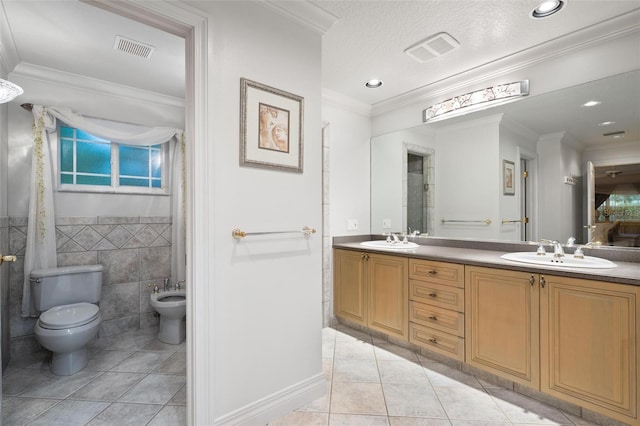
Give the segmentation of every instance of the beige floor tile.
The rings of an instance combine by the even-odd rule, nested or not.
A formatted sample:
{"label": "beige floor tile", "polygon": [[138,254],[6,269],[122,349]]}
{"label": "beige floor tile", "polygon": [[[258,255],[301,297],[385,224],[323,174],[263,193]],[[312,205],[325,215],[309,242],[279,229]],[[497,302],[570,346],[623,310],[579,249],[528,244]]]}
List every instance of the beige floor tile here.
{"label": "beige floor tile", "polygon": [[335,346],[335,359],[375,359],[375,356],[373,346],[369,343],[364,342],[357,340],[341,341],[337,340]]}
{"label": "beige floor tile", "polygon": [[488,391],[498,405],[507,416],[511,422],[515,423],[565,425],[572,425],[572,422],[559,410],[535,400],[509,390],[495,389],[489,389]]}
{"label": "beige floor tile", "polygon": [[66,400],[59,403],[45,412],[34,420],[28,424],[31,426],[59,426],[84,425],[109,406],[109,403],[101,402]]}
{"label": "beige floor tile", "polygon": [[423,367],[418,363],[405,360],[379,360],[377,362],[382,383],[409,384],[424,384],[428,383],[427,375]]}
{"label": "beige floor tile", "polygon": [[334,382],[332,388],[330,409],[331,413],[352,414],[387,415],[384,398],[381,385],[377,383]]}
{"label": "beige floor tile", "polygon": [[372,338],[370,334],[356,330],[343,326],[339,326],[336,335],[336,342],[341,342],[358,341],[367,343],[372,344]]}
{"label": "beige floor tile", "polygon": [[440,419],[447,419],[446,414],[432,387],[426,381],[422,384],[395,384],[383,383],[383,389],[389,416],[404,417],[426,417]]}
{"label": "beige floor tile", "polygon": [[327,413],[330,411],[331,391],[332,386],[330,382],[327,382],[325,394],[308,404],[298,409],[297,411],[314,412],[323,412]]}
{"label": "beige floor tile", "polygon": [[2,419],[1,423],[3,426],[22,425],[35,418],[53,406],[60,402],[59,400],[51,399],[23,398],[16,397],[18,398],[7,399],[2,401]]}
{"label": "beige floor tile", "polygon": [[286,416],[269,423],[268,426],[328,426],[329,422],[329,413],[304,412],[296,411]]}
{"label": "beige floor tile", "polygon": [[378,370],[378,366],[375,359],[335,359],[333,366],[333,381],[366,382],[380,382],[380,376]]}
{"label": "beige floor tile", "polygon": [[454,386],[450,387],[433,387],[450,420],[457,420],[493,422],[499,423],[502,422],[509,423],[509,419],[498,406],[491,396],[482,389],[463,386]]}
{"label": "beige floor tile", "polygon": [[389,417],[390,426],[450,426],[451,424],[449,420],[441,419],[419,418],[417,417]]}
{"label": "beige floor tile", "polygon": [[145,374],[131,373],[123,373],[107,372],[102,375],[70,395],[71,399],[112,402],[114,402],[132,387],[145,377]]}
{"label": "beige floor tile", "polygon": [[118,400],[118,402],[149,404],[166,404],[178,393],[185,384],[186,380],[185,376],[160,375],[150,374],[133,387]]}
{"label": "beige floor tile", "polygon": [[135,404],[113,403],[88,423],[87,426],[94,426],[133,425],[145,425],[162,409],[162,405]]}
{"label": "beige floor tile", "polygon": [[412,351],[406,348],[404,348],[391,344],[392,343],[382,341],[374,344],[374,349],[377,360],[406,360],[411,361],[418,362],[418,358],[416,354]]}
{"label": "beige floor tile", "polygon": [[466,373],[446,365],[439,363],[430,363],[425,365],[425,371],[431,383],[434,387],[468,386],[479,388],[482,388],[482,386],[475,376]]}
{"label": "beige floor tile", "polygon": [[389,422],[387,416],[353,415],[355,414],[331,414],[329,420],[329,426],[389,426]]}

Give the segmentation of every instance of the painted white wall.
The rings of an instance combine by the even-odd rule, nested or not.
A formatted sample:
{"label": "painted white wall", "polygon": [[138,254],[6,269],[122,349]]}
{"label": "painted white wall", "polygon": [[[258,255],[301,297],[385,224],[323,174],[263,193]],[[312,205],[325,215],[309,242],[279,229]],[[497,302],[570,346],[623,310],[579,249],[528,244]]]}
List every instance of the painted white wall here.
{"label": "painted white wall", "polygon": [[583,162],[592,161],[595,166],[601,166],[621,164],[627,164],[640,163],[640,140],[635,141],[615,142],[615,144],[602,146],[588,149],[583,152]]}
{"label": "painted white wall", "polygon": [[[328,99],[325,95],[322,105],[322,120],[331,124],[329,155],[329,169],[330,173],[329,184],[330,232],[332,236],[356,235],[367,234],[371,233],[370,212],[370,147],[371,125],[370,118],[365,111],[361,111],[349,106],[348,100],[341,103]],[[347,222],[350,218],[358,221],[358,230],[347,230]]]}
{"label": "painted white wall", "polygon": [[[21,86],[25,91],[18,101],[11,103],[9,108],[8,177],[12,190],[8,195],[9,217],[26,217],[28,213],[28,200],[33,139],[32,127],[33,115],[19,106],[25,102],[49,106],[67,107],[84,115],[150,126],[184,127],[184,112],[183,101],[108,83],[21,63],[11,72],[11,79]],[[59,192],[54,188],[54,204],[57,217],[84,216],[170,216],[170,197],[165,195],[135,195]],[[53,159],[57,159],[57,147],[55,143],[51,146]],[[56,161],[52,168],[57,171]]]}
{"label": "painted white wall", "polygon": [[[213,394],[208,397],[215,402],[216,424],[265,424],[278,415],[305,403],[325,391],[321,362],[322,293],[322,240],[317,234],[308,238],[297,235],[250,236],[238,242],[231,237],[231,230],[237,227],[247,232],[301,229],[303,225],[320,228],[322,223],[321,204],[322,155],[321,136],[321,36],[279,14],[259,2],[189,2],[190,6],[201,10],[208,18],[209,69],[207,98],[210,117],[209,154],[214,160],[210,165],[213,177],[207,189],[215,204],[211,227],[214,234],[210,240],[215,266],[209,282],[194,283],[195,286],[210,286],[211,321],[207,337],[194,342],[194,350],[210,350]],[[240,80],[241,76],[304,97],[304,170],[302,174],[239,166],[239,140]]]}
{"label": "painted white wall", "polygon": [[[502,194],[501,177],[502,163],[499,159],[499,122],[502,116],[494,116],[443,127],[436,132],[436,149],[435,184],[437,188],[435,198],[435,236],[452,238],[496,239],[499,233],[499,194]],[[482,223],[441,223],[442,219],[450,220],[481,221],[489,218],[492,222],[489,226]]]}

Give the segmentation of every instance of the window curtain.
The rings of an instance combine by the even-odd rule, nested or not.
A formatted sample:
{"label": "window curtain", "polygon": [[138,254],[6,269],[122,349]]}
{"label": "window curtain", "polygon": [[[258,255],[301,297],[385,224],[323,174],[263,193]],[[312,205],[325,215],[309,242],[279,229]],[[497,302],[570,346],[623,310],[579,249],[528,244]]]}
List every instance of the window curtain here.
{"label": "window curtain", "polygon": [[49,134],[56,131],[58,120],[101,138],[128,145],[153,145],[172,142],[170,176],[172,220],[172,277],[173,283],[185,279],[186,258],[185,251],[185,160],[184,153],[186,144],[184,130],[166,127],[148,127],[83,116],[67,108],[49,107],[34,105],[32,111],[34,118],[34,143],[30,192],[28,231],[24,265],[24,277],[22,311],[24,317],[37,315],[31,297],[29,277],[32,270],[57,266],[56,256],[55,221],[53,199],[53,187],[57,181],[53,173]]}

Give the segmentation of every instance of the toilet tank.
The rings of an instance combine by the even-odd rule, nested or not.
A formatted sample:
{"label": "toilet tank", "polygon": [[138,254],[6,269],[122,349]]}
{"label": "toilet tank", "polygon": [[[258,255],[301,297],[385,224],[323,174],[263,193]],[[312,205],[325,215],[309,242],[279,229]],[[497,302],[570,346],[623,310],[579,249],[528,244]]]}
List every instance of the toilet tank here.
{"label": "toilet tank", "polygon": [[101,296],[102,282],[102,265],[85,265],[81,266],[70,266],[47,269],[40,269],[31,271],[30,278],[32,296],[37,310],[44,311],[55,306],[84,302],[93,303],[99,302]]}

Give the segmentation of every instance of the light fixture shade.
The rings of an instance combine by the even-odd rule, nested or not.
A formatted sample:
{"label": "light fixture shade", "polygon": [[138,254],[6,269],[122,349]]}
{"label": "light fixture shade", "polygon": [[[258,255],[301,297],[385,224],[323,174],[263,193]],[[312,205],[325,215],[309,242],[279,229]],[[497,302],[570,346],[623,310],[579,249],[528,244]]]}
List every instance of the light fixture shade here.
{"label": "light fixture shade", "polygon": [[423,122],[434,121],[445,118],[456,116],[465,113],[494,106],[512,101],[518,98],[529,94],[529,79],[516,82],[494,86],[457,96],[439,103],[433,105],[423,111]]}
{"label": "light fixture shade", "polygon": [[13,100],[18,96],[24,93],[23,89],[17,85],[6,80],[0,78],[0,104],[9,102]]}

